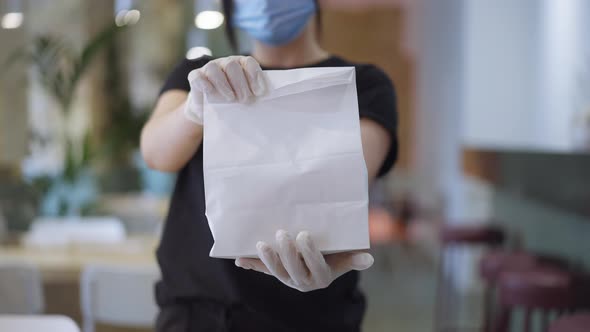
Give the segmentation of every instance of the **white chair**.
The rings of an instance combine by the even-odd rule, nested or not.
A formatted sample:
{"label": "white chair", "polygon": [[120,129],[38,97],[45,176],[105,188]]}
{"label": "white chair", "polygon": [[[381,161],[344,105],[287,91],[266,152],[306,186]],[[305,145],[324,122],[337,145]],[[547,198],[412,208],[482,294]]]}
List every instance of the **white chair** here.
{"label": "white chair", "polygon": [[20,262],[2,262],[0,265],[0,314],[39,314],[43,312],[44,306],[44,301],[41,275],[37,267],[33,265]]}
{"label": "white chair", "polygon": [[158,309],[155,302],[154,289],[155,282],[160,278],[159,270],[156,265],[152,266],[138,267],[95,265],[85,267],[82,273],[80,289],[81,295],[81,305],[83,320],[83,332],[94,332],[96,322],[118,327],[145,328],[153,328]]}
{"label": "white chair", "polygon": [[54,332],[81,332],[73,320],[67,317],[54,315],[40,316],[14,315],[0,315],[0,332],[45,332],[49,331]]}

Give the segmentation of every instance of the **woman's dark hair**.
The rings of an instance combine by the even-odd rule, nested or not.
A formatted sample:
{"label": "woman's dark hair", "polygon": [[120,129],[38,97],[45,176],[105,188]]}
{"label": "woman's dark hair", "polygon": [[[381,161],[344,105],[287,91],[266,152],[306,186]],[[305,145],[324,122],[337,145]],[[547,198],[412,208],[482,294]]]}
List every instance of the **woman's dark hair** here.
{"label": "woman's dark hair", "polygon": [[[223,0],[222,2],[224,17],[225,15],[225,30],[226,36],[234,52],[237,52],[239,49],[235,31],[232,20],[233,18],[234,0]],[[321,37],[322,17],[319,2],[319,0],[314,0],[317,9],[316,18],[317,34],[319,39]]]}

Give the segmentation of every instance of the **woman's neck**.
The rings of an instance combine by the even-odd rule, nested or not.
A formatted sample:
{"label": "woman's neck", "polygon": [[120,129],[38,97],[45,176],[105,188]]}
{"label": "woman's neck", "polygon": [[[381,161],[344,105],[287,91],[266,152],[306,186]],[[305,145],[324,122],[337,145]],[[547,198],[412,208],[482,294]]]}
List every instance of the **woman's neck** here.
{"label": "woman's neck", "polygon": [[278,46],[270,46],[257,41],[255,43],[252,55],[263,67],[283,68],[298,67],[319,62],[329,57],[329,53],[322,49],[319,44],[315,35],[316,31],[313,18],[299,37],[284,45]]}

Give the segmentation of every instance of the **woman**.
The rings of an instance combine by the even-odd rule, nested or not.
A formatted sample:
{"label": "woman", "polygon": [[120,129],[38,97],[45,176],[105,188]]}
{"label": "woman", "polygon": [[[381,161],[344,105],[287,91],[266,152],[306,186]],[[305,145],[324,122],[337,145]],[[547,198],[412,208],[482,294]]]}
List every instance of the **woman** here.
{"label": "woman", "polygon": [[371,266],[373,259],[369,253],[350,252],[323,256],[313,245],[313,233],[289,234],[277,229],[276,252],[271,244],[261,243],[257,245],[259,259],[226,260],[210,258],[208,254],[213,241],[205,216],[203,180],[202,127],[203,95],[215,94],[237,104],[264,94],[267,88],[261,73],[262,69],[282,69],[303,67],[356,66],[363,148],[370,179],[386,173],[393,165],[397,155],[395,96],[392,84],[384,73],[372,65],[355,64],[329,54],[320,47],[316,38],[319,27],[319,8],[314,0],[225,0],[224,4],[229,36],[233,42],[233,26],[247,32],[255,41],[252,55],[214,59],[207,57],[181,62],[171,74],[164,86],[152,116],[143,129],[141,140],[142,153],[150,168],[179,173],[161,243],[157,253],[163,279],[156,285],[157,301],[161,308],[157,323],[157,331],[359,331],[365,306],[363,297],[357,288],[358,272]]}

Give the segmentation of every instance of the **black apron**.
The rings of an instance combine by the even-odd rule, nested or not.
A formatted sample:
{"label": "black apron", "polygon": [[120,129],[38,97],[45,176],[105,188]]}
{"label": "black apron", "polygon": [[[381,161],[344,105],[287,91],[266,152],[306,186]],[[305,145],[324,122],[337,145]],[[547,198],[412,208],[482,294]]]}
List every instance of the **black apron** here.
{"label": "black apron", "polygon": [[235,306],[229,307],[222,304],[211,301],[195,301],[191,302],[181,303],[175,305],[162,307],[157,319],[156,326],[156,332],[250,332],[254,331],[261,332],[295,332],[300,331],[311,332],[315,331],[320,332],[360,332],[360,327],[352,328],[344,326],[332,329],[320,328],[309,326],[309,328],[299,329],[289,328],[263,314],[254,311],[244,306]]}

